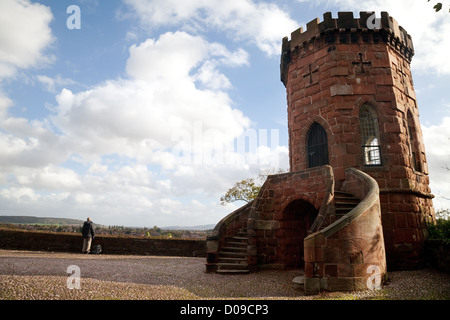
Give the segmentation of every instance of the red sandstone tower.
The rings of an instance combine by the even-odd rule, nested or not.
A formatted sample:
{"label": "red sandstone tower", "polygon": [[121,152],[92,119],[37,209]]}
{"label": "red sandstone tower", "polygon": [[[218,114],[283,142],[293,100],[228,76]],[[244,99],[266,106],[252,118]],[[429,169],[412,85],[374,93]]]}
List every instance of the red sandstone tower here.
{"label": "red sandstone tower", "polygon": [[423,261],[423,244],[426,237],[426,220],[435,218],[430,191],[427,165],[410,67],[410,63],[414,53],[411,37],[384,11],[376,21],[373,13],[360,12],[360,18],[354,18],[352,12],[339,12],[337,18],[326,12],[322,22],[316,19],[307,24],[307,30],[299,29],[283,40],[281,63],[281,79],[286,87],[290,157],[290,172],[269,176],[254,200],[223,218],[207,239],[206,272],[240,273],[269,268],[285,270],[294,268],[304,270],[303,284],[306,294],[313,294],[323,291],[361,290],[381,283],[387,278],[387,270],[418,268]]}
{"label": "red sandstone tower", "polygon": [[281,79],[287,90],[290,161],[291,173],[323,165],[330,165],[333,169],[337,189],[344,178],[344,169],[352,167],[367,173],[377,181],[379,188],[383,230],[388,269],[406,269],[420,267],[422,259],[423,241],[426,236],[426,219],[435,219],[429,185],[428,169],[419,118],[419,111],[413,86],[410,64],[414,51],[411,37],[387,12],[382,12],[381,19],[374,20],[373,13],[361,12],[359,18],[354,18],[352,12],[339,12],[337,18],[332,18],[331,13],[325,13],[322,22],[316,19],[308,23],[305,31],[301,28],[293,32],[290,41],[287,37],[283,39],[281,63]]}

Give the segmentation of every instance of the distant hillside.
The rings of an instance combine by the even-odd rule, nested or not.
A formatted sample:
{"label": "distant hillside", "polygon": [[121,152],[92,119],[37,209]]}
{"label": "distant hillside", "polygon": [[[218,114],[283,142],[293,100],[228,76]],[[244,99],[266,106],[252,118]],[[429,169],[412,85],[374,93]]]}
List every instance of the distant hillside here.
{"label": "distant hillside", "polygon": [[[26,216],[0,216],[0,223],[7,224],[27,224],[31,225],[35,224],[42,225],[56,225],[60,226],[83,225],[84,220],[71,219],[65,218],[44,217]],[[209,225],[185,226],[169,226],[159,228],[162,230],[167,230],[182,231],[180,230],[189,231],[203,231],[213,229],[215,226],[215,224],[207,224]],[[98,224],[95,224],[96,227],[106,227]]]}
{"label": "distant hillside", "polygon": [[62,218],[45,217],[23,216],[0,216],[0,223],[13,224],[33,224],[56,225],[81,225],[84,221],[82,220]]}
{"label": "distant hillside", "polygon": [[184,230],[189,231],[202,230],[206,230],[215,229],[213,228],[217,225],[213,224],[209,224],[207,225],[189,226],[172,226],[162,227],[159,229],[166,230]]}

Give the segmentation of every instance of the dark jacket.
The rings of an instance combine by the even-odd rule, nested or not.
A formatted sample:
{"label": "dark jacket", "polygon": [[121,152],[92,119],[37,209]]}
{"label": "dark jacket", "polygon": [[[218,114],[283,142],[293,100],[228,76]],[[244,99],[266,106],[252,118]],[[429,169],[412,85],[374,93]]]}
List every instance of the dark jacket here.
{"label": "dark jacket", "polygon": [[94,230],[92,221],[85,221],[82,228],[82,234],[83,238],[94,238]]}

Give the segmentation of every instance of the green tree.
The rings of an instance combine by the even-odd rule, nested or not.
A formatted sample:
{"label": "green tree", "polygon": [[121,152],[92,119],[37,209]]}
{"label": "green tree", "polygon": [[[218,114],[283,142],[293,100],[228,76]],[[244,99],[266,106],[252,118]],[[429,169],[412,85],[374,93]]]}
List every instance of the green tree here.
{"label": "green tree", "polygon": [[437,239],[442,240],[445,244],[450,244],[450,209],[443,209],[436,212],[436,221],[428,223],[427,224],[428,231],[430,239]]}
{"label": "green tree", "polygon": [[246,179],[235,183],[234,186],[227,191],[224,196],[222,196],[220,200],[222,205],[227,205],[225,204],[237,201],[242,201],[249,202],[255,199],[260,190],[261,186],[257,186],[254,179]]}
{"label": "green tree", "polygon": [[256,198],[263,184],[269,175],[274,174],[279,174],[285,172],[281,169],[270,169],[261,171],[256,179],[245,179],[239,182],[236,182],[232,188],[228,189],[224,196],[220,197],[221,205],[225,205],[232,202],[239,201],[251,202]]}
{"label": "green tree", "polygon": [[[440,11],[441,10],[443,6],[442,2],[438,2],[434,5],[433,9],[434,8],[436,12]],[[430,2],[430,0],[426,0],[429,2]],[[449,8],[449,13],[450,11],[450,6]]]}

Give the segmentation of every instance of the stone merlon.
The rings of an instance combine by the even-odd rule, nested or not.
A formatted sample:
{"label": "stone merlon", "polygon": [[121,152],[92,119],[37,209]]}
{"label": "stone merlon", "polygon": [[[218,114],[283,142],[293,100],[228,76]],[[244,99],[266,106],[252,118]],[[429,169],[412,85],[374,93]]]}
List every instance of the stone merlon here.
{"label": "stone merlon", "polygon": [[284,37],[282,43],[281,68],[281,78],[283,82],[286,69],[290,62],[291,56],[291,52],[300,48],[305,48],[317,39],[324,37],[325,42],[329,44],[334,44],[339,43],[340,39],[339,35],[347,33],[351,35],[359,33],[364,34],[372,34],[371,40],[367,37],[358,41],[382,41],[399,51],[408,61],[411,61],[414,54],[414,49],[412,39],[405,29],[398,25],[397,21],[386,12],[381,12],[381,18],[377,17],[375,12],[360,12],[360,18],[354,18],[353,12],[338,12],[338,18],[333,18],[331,12],[324,13],[322,22],[317,18],[309,22],[305,32],[302,27],[291,33],[291,39]]}

